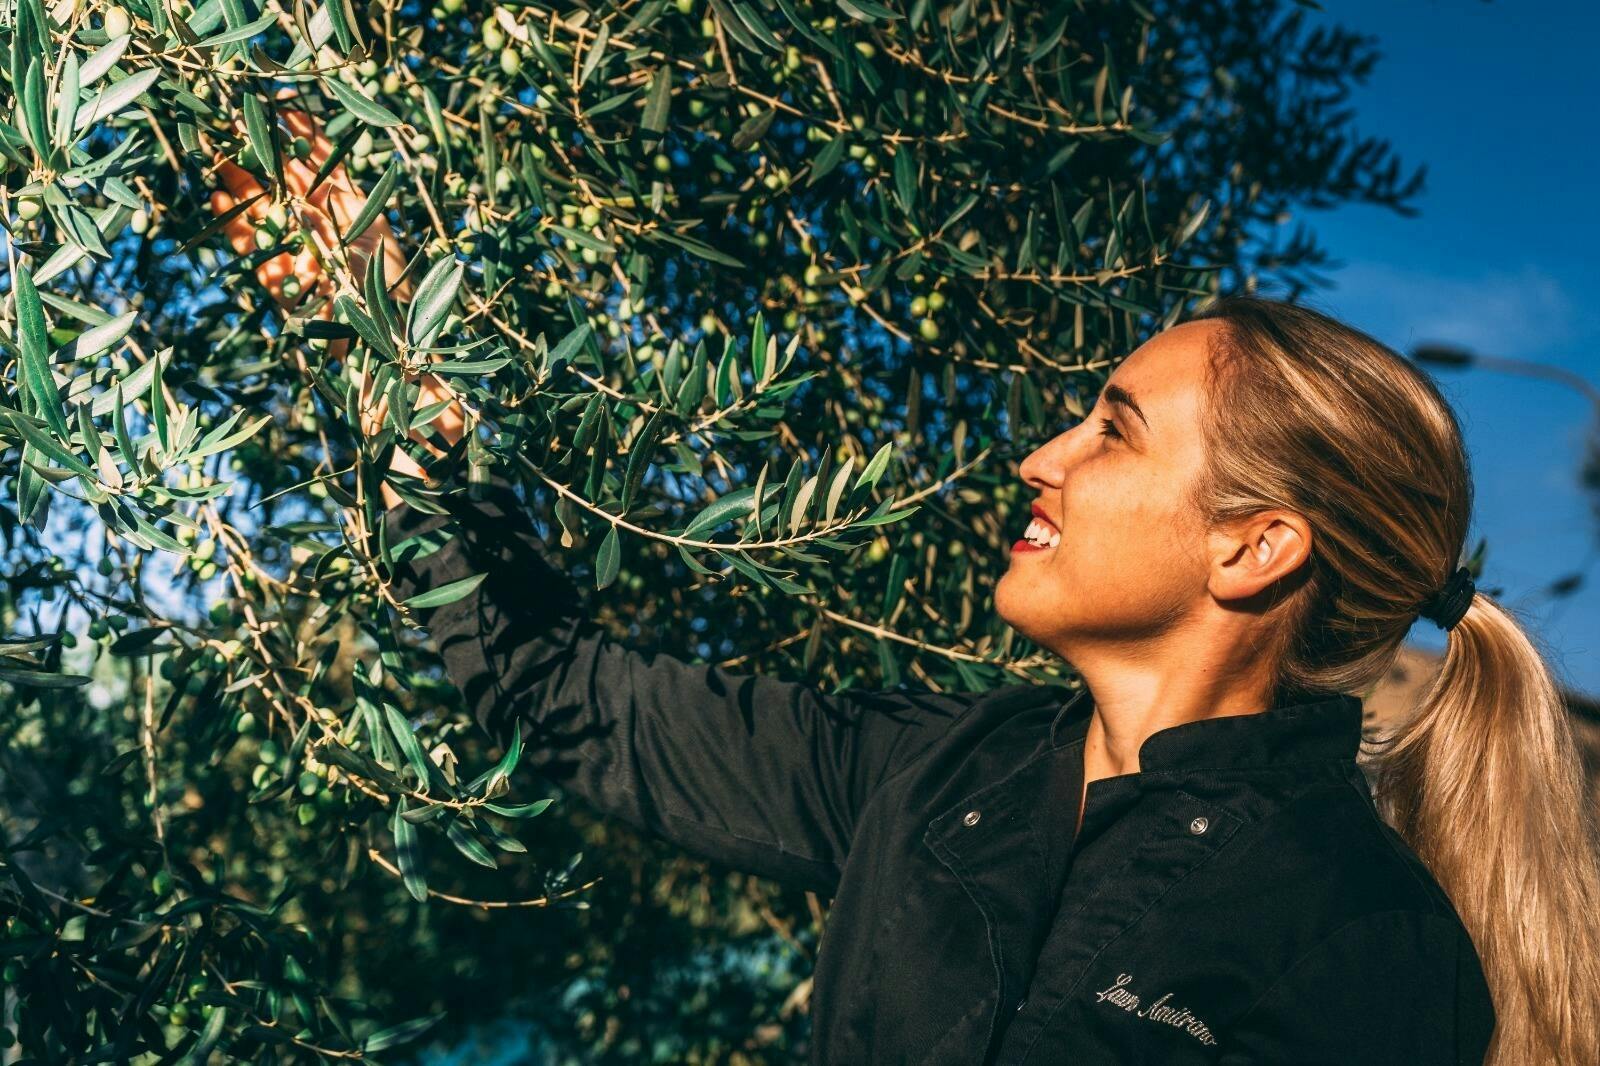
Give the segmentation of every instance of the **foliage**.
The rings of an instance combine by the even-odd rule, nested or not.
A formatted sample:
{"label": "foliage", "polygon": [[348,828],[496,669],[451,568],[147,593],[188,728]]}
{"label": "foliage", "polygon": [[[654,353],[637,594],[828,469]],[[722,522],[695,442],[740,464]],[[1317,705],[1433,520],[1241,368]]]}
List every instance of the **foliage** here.
{"label": "foliage", "polygon": [[[1075,0],[1064,4],[771,0],[479,3],[126,0],[123,5],[17,0],[3,19],[0,216],[10,235],[0,412],[0,531],[5,537],[0,715],[0,1039],[28,1061],[383,1059],[507,1009],[538,1021],[575,1061],[784,1061],[805,1051],[805,978],[823,902],[690,861],[548,799],[529,799],[523,754],[476,735],[372,557],[382,471],[443,406],[416,407],[418,369],[431,363],[468,412],[469,434],[422,479],[391,482],[421,509],[499,465],[527,484],[537,520],[594,592],[594,613],[629,641],[829,686],[982,688],[1062,671],[985,608],[1026,508],[1013,460],[1083,411],[1112,363],[1206,294],[1241,285],[1313,285],[1325,256],[1291,212],[1360,199],[1404,211],[1420,186],[1385,145],[1355,136],[1345,97],[1374,61],[1373,42],[1317,23],[1282,1]],[[328,233],[301,224],[282,169],[309,147],[279,121],[285,106],[314,113],[372,206]],[[216,151],[240,162],[272,192],[255,252],[234,255],[209,204]],[[281,315],[255,270],[284,253],[315,256],[336,284]],[[381,216],[404,243],[416,295],[398,300],[373,257],[360,273],[349,253]],[[364,435],[361,379],[389,401],[380,429]]]}

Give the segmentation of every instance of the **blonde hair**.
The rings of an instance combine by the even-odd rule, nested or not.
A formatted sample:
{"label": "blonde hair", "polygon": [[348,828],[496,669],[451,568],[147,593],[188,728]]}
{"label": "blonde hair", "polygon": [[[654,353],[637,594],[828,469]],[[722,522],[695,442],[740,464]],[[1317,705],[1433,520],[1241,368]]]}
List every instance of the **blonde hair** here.
{"label": "blonde hair", "polygon": [[[1221,298],[1196,317],[1217,320],[1202,425],[1208,458],[1193,499],[1200,512],[1219,522],[1275,506],[1303,514],[1314,530],[1310,563],[1274,607],[1283,623],[1270,628],[1278,691],[1319,690],[1368,693],[1390,667],[1420,610],[1458,567],[1468,530],[1473,491],[1459,424],[1446,400],[1426,374],[1377,340],[1312,309],[1251,296]],[[1505,608],[1480,591],[1449,635],[1442,668],[1408,721],[1369,741],[1361,757],[1381,815],[1420,857],[1451,900],[1479,951],[1498,1022],[1486,1062],[1492,1066],[1600,1062],[1600,852],[1568,711],[1549,667],[1527,633]]]}

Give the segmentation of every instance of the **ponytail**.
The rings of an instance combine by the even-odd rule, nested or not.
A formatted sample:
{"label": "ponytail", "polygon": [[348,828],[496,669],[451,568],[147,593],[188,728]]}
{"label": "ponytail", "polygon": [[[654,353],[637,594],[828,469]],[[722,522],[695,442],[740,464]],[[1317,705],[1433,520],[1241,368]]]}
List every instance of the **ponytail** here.
{"label": "ponytail", "polygon": [[1380,738],[1369,768],[1379,812],[1421,858],[1448,895],[1474,942],[1495,1004],[1497,1023],[1486,1066],[1600,1063],[1600,839],[1593,821],[1569,711],[1543,657],[1516,620],[1492,599],[1479,592],[1450,634],[1443,664],[1412,717]]}

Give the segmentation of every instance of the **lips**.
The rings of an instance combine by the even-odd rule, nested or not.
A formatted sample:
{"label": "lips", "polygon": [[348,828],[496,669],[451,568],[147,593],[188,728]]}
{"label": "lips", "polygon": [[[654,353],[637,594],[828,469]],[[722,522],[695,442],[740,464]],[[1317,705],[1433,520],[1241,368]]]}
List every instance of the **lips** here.
{"label": "lips", "polygon": [[[1013,554],[1053,550],[1060,541],[1061,535],[1059,527],[1044,511],[1041,505],[1036,501],[1029,507],[1033,518],[1023,535],[1013,543]],[[1029,539],[1030,533],[1039,540],[1049,543],[1037,542]]]}

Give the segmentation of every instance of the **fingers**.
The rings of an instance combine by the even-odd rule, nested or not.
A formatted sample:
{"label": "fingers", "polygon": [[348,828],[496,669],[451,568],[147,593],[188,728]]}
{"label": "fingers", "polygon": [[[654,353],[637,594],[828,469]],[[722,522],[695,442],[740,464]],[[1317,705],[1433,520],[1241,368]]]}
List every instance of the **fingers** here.
{"label": "fingers", "polygon": [[217,174],[226,189],[238,200],[247,199],[265,192],[263,185],[245,169],[224,157],[218,164]]}
{"label": "fingers", "polygon": [[[223,224],[223,231],[236,254],[243,256],[254,250],[255,221],[265,215],[264,201],[258,201]],[[218,189],[213,192],[211,198],[211,207],[217,215],[225,214],[236,206],[238,199],[228,191]]]}

